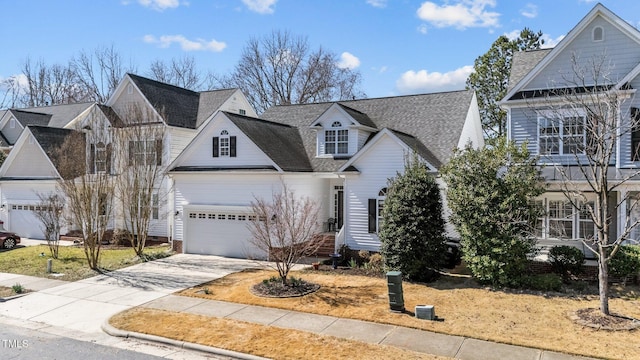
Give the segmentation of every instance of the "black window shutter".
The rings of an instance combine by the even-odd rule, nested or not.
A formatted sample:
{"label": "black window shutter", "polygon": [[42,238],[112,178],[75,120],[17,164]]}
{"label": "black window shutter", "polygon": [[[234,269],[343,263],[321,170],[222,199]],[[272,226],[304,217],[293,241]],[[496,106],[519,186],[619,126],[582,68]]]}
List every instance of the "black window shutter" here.
{"label": "black window shutter", "polygon": [[129,141],[129,154],[128,165],[130,166],[134,164],[135,153],[134,148],[134,141]]}
{"label": "black window shutter", "polygon": [[213,137],[213,157],[219,157],[219,137]]}
{"label": "black window shutter", "polygon": [[94,144],[90,144],[89,165],[88,163],[89,171],[87,171],[91,174],[95,173],[95,146]]}
{"label": "black window shutter", "polygon": [[375,233],[377,229],[377,215],[376,217],[377,211],[377,200],[375,199],[368,199],[368,232],[371,233]]}
{"label": "black window shutter", "polygon": [[230,153],[229,151],[230,157],[236,157],[236,136],[230,136]]}
{"label": "black window shutter", "polygon": [[162,139],[157,139],[155,142],[156,161],[156,165],[158,166],[162,165],[162,155],[163,151],[162,144]]}
{"label": "black window shutter", "polygon": [[105,169],[107,174],[111,174],[111,170],[112,154],[112,144],[108,144],[106,147],[106,166],[105,164],[106,169]]}

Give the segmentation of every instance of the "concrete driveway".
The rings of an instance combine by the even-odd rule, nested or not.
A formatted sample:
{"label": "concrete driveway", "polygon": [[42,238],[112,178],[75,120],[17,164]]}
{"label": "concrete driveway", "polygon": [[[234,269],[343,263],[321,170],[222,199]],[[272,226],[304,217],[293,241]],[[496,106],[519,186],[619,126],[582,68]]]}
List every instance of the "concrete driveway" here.
{"label": "concrete driveway", "polygon": [[[245,269],[266,267],[265,263],[241,259],[232,259],[213,256],[178,254],[167,258],[136,265],[87,279],[74,282],[62,282],[58,280],[47,280],[12,274],[0,273],[0,285],[9,286],[19,283],[28,288],[41,290],[0,304],[0,315],[12,318],[42,323],[71,330],[92,333],[101,332],[101,325],[110,317],[124,310],[164,297],[171,293],[222,277],[231,273],[241,271]],[[35,287],[30,287],[31,282]]]}

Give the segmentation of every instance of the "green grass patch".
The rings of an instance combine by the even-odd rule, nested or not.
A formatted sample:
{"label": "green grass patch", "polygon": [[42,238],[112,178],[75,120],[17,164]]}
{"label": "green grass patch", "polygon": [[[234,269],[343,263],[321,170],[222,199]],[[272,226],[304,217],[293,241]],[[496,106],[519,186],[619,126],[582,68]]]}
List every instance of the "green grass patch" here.
{"label": "green grass patch", "polygon": [[[0,272],[19,274],[40,277],[53,278],[61,280],[72,281],[88,278],[100,274],[89,268],[83,248],[75,246],[60,246],[59,251],[59,258],[52,260],[52,274],[47,274],[47,261],[50,257],[49,248],[45,245],[33,246],[13,249],[13,250],[0,252]],[[100,268],[105,271],[112,271],[133,265],[144,261],[137,257],[132,248],[102,248],[100,254]],[[154,246],[145,248],[146,259],[156,259],[172,255],[167,246]]]}

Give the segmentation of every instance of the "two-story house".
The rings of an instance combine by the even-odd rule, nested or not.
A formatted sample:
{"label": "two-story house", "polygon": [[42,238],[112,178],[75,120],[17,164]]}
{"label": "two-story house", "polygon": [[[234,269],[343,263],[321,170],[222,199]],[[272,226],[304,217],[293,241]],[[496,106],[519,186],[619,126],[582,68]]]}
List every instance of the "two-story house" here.
{"label": "two-story house", "polygon": [[[11,109],[0,112],[0,128],[6,144],[12,149],[0,169],[0,217],[6,229],[16,232],[21,236],[39,239],[43,239],[43,230],[33,211],[40,201],[38,195],[54,192],[61,175],[54,153],[72,132],[83,132],[87,134],[107,131],[128,126],[127,120],[163,127],[163,139],[147,139],[126,149],[112,149],[116,142],[105,137],[93,144],[91,135],[86,137],[86,150],[86,168],[88,173],[105,172],[116,175],[115,161],[111,161],[111,152],[136,159],[154,159],[163,169],[177,156],[199,131],[203,123],[219,111],[256,116],[255,112],[239,89],[230,89],[196,92],[156,81],[132,74],[126,74],[106,104],[74,104],[25,109]],[[168,239],[172,231],[173,207],[172,202],[156,201],[149,233],[151,237]],[[173,186],[167,177],[157,184],[158,192],[157,198],[172,199]],[[127,228],[118,217],[119,211],[116,207],[111,228]],[[144,119],[132,118],[132,108],[136,114]]]}
{"label": "two-story house", "polygon": [[247,223],[251,218],[251,203],[258,198],[269,200],[274,192],[281,192],[283,180],[296,195],[313,198],[321,207],[321,221],[335,242],[330,251],[344,244],[355,250],[379,251],[380,243],[377,234],[389,179],[404,171],[407,156],[415,152],[434,173],[452,157],[454,150],[470,142],[478,148],[484,145],[476,96],[472,90],[308,104],[275,106],[269,109],[259,118],[220,111],[207,122],[193,140],[168,168],[174,185],[175,203],[175,247],[185,252],[238,257],[260,257],[251,243]]}
{"label": "two-story house", "polygon": [[[538,222],[537,235],[543,245],[569,244],[584,249],[586,254],[591,255],[582,242],[594,238],[595,226],[588,213],[589,205],[593,205],[595,198],[588,179],[594,179],[593,170],[596,135],[606,130],[594,128],[609,123],[610,138],[600,138],[611,145],[611,158],[604,171],[610,184],[617,185],[607,201],[611,217],[610,236],[615,239],[631,224],[640,219],[640,209],[635,203],[640,190],[640,183],[635,175],[640,168],[640,133],[637,126],[640,102],[635,90],[640,87],[640,31],[598,3],[554,48],[514,53],[508,91],[501,104],[507,112],[507,137],[519,144],[526,143],[531,153],[539,157],[542,173],[548,185],[548,191],[538,199],[538,204],[545,208],[545,216]],[[640,229],[634,229],[627,238],[640,240]],[[572,191],[576,196],[569,199]]]}

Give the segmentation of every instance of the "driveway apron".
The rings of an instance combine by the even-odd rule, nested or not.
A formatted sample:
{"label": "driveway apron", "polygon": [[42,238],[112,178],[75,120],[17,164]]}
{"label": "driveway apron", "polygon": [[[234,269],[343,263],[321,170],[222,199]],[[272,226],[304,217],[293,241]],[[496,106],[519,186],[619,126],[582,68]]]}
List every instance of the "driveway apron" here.
{"label": "driveway apron", "polygon": [[[101,326],[108,318],[122,311],[166,296],[172,293],[237,272],[247,269],[265,267],[264,263],[249,260],[224,258],[215,256],[203,255],[178,254],[170,257],[136,265],[75,282],[63,282],[51,279],[49,288],[41,282],[39,291],[0,304],[0,315],[8,317],[38,322],[54,326],[91,333],[102,332]],[[27,277],[4,275],[17,283],[33,281],[32,277]]]}

